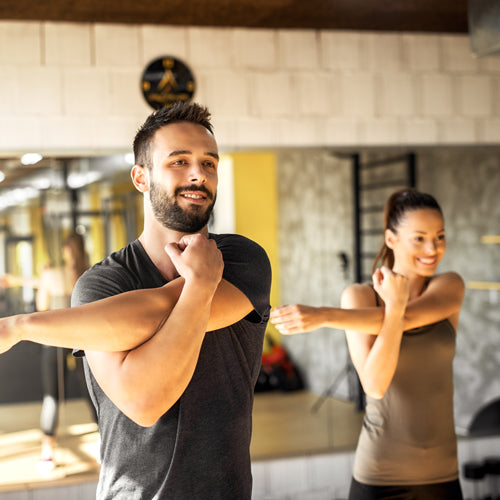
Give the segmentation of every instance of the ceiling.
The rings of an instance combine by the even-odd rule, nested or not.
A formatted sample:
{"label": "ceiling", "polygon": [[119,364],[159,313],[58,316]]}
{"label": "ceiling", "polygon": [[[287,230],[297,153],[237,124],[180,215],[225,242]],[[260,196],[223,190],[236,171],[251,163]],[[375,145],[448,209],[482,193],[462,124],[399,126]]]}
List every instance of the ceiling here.
{"label": "ceiling", "polygon": [[[467,0],[105,0],[47,0],[43,1],[23,0],[0,0],[0,20],[37,21],[92,22],[138,24],[186,25],[201,26],[292,29],[318,29],[464,33],[468,31],[467,14]],[[34,171],[53,164],[56,159],[46,159],[36,166],[22,166],[18,158],[0,159],[0,168],[7,176],[2,185],[3,189],[18,185],[24,177],[33,175]]]}
{"label": "ceiling", "polygon": [[467,0],[106,0],[48,0],[36,2],[32,0],[3,0],[0,4],[0,19],[19,20],[47,20],[51,21],[181,25],[263,28],[338,29],[427,32],[449,32],[462,33],[467,32]]}

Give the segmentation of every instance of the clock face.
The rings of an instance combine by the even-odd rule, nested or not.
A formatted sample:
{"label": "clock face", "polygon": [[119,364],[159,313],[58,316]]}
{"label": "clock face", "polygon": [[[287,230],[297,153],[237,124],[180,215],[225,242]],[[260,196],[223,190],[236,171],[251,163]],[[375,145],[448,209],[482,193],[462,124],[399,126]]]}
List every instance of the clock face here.
{"label": "clock face", "polygon": [[170,107],[176,102],[181,101],[185,102],[190,101],[194,94],[195,88],[195,81],[191,70],[181,61],[173,57],[165,56],[154,60],[146,67],[143,73],[141,81],[143,95],[147,102],[152,108],[157,109],[165,106]]}

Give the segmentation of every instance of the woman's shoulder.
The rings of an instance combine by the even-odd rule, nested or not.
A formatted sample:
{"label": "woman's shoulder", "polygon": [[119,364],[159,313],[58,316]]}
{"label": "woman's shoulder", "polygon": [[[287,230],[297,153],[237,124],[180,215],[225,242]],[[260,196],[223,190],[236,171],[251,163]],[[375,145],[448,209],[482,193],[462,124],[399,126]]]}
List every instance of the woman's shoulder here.
{"label": "woman's shoulder", "polygon": [[341,302],[343,307],[357,308],[362,307],[371,307],[377,304],[376,293],[371,284],[367,283],[353,283],[345,288],[342,293]]}
{"label": "woman's shoulder", "polygon": [[431,277],[428,283],[428,288],[429,286],[438,287],[436,286],[445,287],[454,287],[458,291],[463,291],[465,287],[464,281],[460,275],[456,272],[453,271],[443,272],[444,273],[437,274]]}

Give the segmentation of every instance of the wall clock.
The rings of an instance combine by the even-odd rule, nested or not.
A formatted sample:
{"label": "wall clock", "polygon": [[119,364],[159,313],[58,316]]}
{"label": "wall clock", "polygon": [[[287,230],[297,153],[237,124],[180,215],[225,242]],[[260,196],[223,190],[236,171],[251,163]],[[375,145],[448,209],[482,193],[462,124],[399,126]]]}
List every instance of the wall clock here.
{"label": "wall clock", "polygon": [[154,109],[158,109],[165,106],[169,107],[176,102],[181,101],[185,102],[190,101],[194,94],[195,88],[195,79],[189,67],[184,63],[178,59],[168,56],[164,56],[151,61],[147,66],[142,74],[141,83],[143,95],[149,105]]}

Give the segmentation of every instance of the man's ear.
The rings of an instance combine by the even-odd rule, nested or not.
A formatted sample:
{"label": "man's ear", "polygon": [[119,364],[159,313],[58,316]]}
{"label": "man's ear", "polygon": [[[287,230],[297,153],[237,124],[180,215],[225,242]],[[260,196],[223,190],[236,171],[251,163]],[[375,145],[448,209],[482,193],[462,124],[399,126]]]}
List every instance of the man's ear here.
{"label": "man's ear", "polygon": [[134,165],[131,170],[131,175],[132,181],[136,189],[140,192],[144,193],[149,191],[149,172],[147,168],[139,165]]}
{"label": "man's ear", "polygon": [[385,232],[385,243],[388,248],[393,249],[395,243],[397,239],[397,235],[390,229],[386,229]]}

